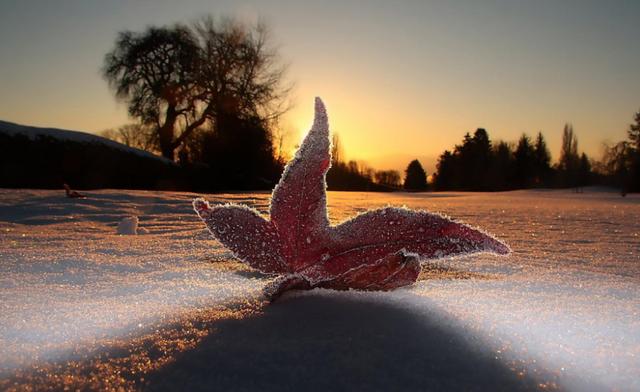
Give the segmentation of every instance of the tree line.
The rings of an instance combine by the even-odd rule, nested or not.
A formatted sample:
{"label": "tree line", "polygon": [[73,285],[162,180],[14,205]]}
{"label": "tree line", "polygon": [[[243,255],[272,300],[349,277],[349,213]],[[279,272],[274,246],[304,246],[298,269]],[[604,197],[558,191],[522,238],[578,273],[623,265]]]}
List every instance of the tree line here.
{"label": "tree line", "polygon": [[434,190],[494,191],[540,187],[559,187],[579,189],[587,185],[598,184],[617,186],[624,192],[636,192],[640,190],[640,111],[634,117],[635,123],[630,125],[628,133],[629,140],[605,147],[605,153],[601,160],[595,160],[578,151],[578,140],[571,124],[566,124],[563,130],[561,148],[558,161],[553,165],[544,135],[540,131],[533,140],[528,134],[523,134],[515,144],[503,141],[492,142],[486,130],[480,127],[472,134],[466,133],[461,144],[456,145],[452,151],[447,150],[439,157],[433,183]]}
{"label": "tree line", "polygon": [[596,164],[596,170],[604,176],[605,183],[620,188],[623,194],[630,192],[640,192],[640,110],[633,115],[633,121],[629,126],[627,133],[627,139],[613,144],[604,146],[604,153],[602,159]]}
{"label": "tree line", "polygon": [[[217,20],[207,17],[191,25],[153,26],[141,32],[124,31],[119,34],[111,51],[106,54],[102,72],[118,99],[126,103],[130,116],[138,121],[115,130],[104,131],[103,135],[128,145],[157,153],[179,164],[188,183],[199,189],[268,189],[278,180],[285,160],[281,150],[282,136],[278,137],[278,121],[288,108],[288,97],[291,85],[285,81],[285,70],[275,49],[270,45],[268,32],[264,25],[247,26],[232,20]],[[537,187],[580,187],[599,181],[622,187],[627,191],[638,191],[640,114],[636,114],[636,124],[631,127],[628,140],[607,147],[605,156],[598,162],[578,151],[577,138],[570,124],[565,125],[559,161],[553,165],[544,136],[539,132],[533,139],[524,133],[516,143],[490,140],[487,130],[479,128],[473,134],[467,133],[460,144],[440,155],[431,186],[435,190],[493,191]],[[416,159],[408,165],[403,176],[395,170],[377,171],[361,163],[342,160],[339,139],[335,136],[332,167],[327,176],[329,190],[427,190],[427,173]]]}
{"label": "tree line", "polygon": [[466,133],[462,142],[451,151],[447,150],[438,158],[437,171],[434,176],[434,188],[440,190],[492,191],[536,187],[569,186],[575,187],[589,185],[591,170],[589,159],[584,153],[578,153],[576,136],[571,125],[567,124],[564,129],[561,156],[557,165],[552,166],[550,153],[543,135],[540,131],[533,140],[527,134],[523,134],[515,144],[502,141],[492,142],[486,130],[480,127],[472,134]]}
{"label": "tree line", "polygon": [[327,174],[327,185],[329,190],[351,191],[391,191],[399,189],[400,185],[400,174],[393,170],[383,171],[377,171],[365,164],[354,160],[346,161],[343,158],[343,147],[338,134],[334,133],[332,137],[332,148],[331,153],[332,157],[331,166]]}

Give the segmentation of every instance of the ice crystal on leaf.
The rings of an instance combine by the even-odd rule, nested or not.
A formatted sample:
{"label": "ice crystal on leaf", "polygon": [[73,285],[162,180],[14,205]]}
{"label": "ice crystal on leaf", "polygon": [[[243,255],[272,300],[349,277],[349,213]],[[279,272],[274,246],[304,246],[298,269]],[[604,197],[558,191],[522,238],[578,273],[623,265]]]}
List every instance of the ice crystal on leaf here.
{"label": "ice crystal on leaf", "polygon": [[284,291],[292,289],[308,289],[319,287],[342,290],[390,290],[415,283],[420,271],[420,260],[466,255],[481,252],[507,254],[511,251],[508,246],[485,232],[429,212],[390,207],[365,212],[336,226],[330,226],[327,211],[325,178],[331,162],[328,120],[325,108],[321,100],[316,98],[314,123],[295,156],[287,165],[280,181],[273,191],[270,208],[270,220],[265,219],[254,209],[241,205],[232,204],[211,206],[203,199],[194,199],[194,208],[215,238],[232,251],[236,257],[261,272],[282,275],[265,289],[266,296],[274,300]]}

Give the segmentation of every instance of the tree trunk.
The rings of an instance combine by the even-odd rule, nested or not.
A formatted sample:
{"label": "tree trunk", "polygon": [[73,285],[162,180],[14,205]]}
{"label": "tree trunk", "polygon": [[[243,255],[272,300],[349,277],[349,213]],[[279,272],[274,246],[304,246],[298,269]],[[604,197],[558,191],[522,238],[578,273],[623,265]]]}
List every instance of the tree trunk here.
{"label": "tree trunk", "polygon": [[161,152],[163,157],[172,161],[174,161],[175,157],[174,154],[174,150],[172,146],[170,145],[166,146],[168,145],[161,143]]}
{"label": "tree trunk", "polygon": [[175,149],[174,140],[174,129],[175,123],[177,119],[177,114],[174,106],[169,106],[167,110],[164,124],[158,129],[159,143],[162,156],[172,161],[175,159],[174,153]]}

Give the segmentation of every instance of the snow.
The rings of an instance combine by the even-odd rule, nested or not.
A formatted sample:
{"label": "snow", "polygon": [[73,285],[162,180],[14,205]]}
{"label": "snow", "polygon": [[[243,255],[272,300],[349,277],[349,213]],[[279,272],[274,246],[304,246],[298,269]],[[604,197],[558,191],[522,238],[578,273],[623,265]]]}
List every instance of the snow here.
{"label": "snow", "polygon": [[137,216],[129,216],[131,217],[126,217],[122,219],[117,228],[117,233],[124,235],[136,235],[137,233],[138,225],[139,221]]}
{"label": "snow", "polygon": [[[108,190],[88,192],[88,199],[67,199],[62,191],[0,190],[0,389],[17,386],[93,389],[114,387],[160,389],[196,389],[214,385],[222,389],[370,389],[379,390],[498,389],[635,390],[640,389],[640,196],[586,189],[582,195],[564,191],[522,191],[502,193],[377,194],[329,192],[329,217],[334,224],[368,209],[392,205],[439,212],[494,233],[512,247],[511,257],[481,255],[455,260],[443,259],[426,266],[417,284],[391,292],[338,292],[320,289],[289,293],[271,306],[262,299],[260,290],[272,280],[231,260],[231,255],[212,239],[190,207],[195,194],[184,193]],[[268,193],[206,195],[213,203],[244,203],[266,214],[270,205]],[[124,217],[137,217],[149,234],[142,236],[119,236],[116,229]]]}

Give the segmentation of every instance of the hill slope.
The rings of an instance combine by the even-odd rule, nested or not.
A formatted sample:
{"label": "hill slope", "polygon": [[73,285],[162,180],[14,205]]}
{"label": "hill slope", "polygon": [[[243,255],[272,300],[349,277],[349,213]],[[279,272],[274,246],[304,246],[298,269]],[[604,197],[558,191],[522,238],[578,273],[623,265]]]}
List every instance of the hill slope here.
{"label": "hill slope", "polygon": [[65,182],[76,188],[125,188],[170,189],[179,188],[180,169],[173,162],[144,151],[126,146],[99,136],[82,132],[49,128],[39,128],[0,121],[0,187],[59,188]]}

